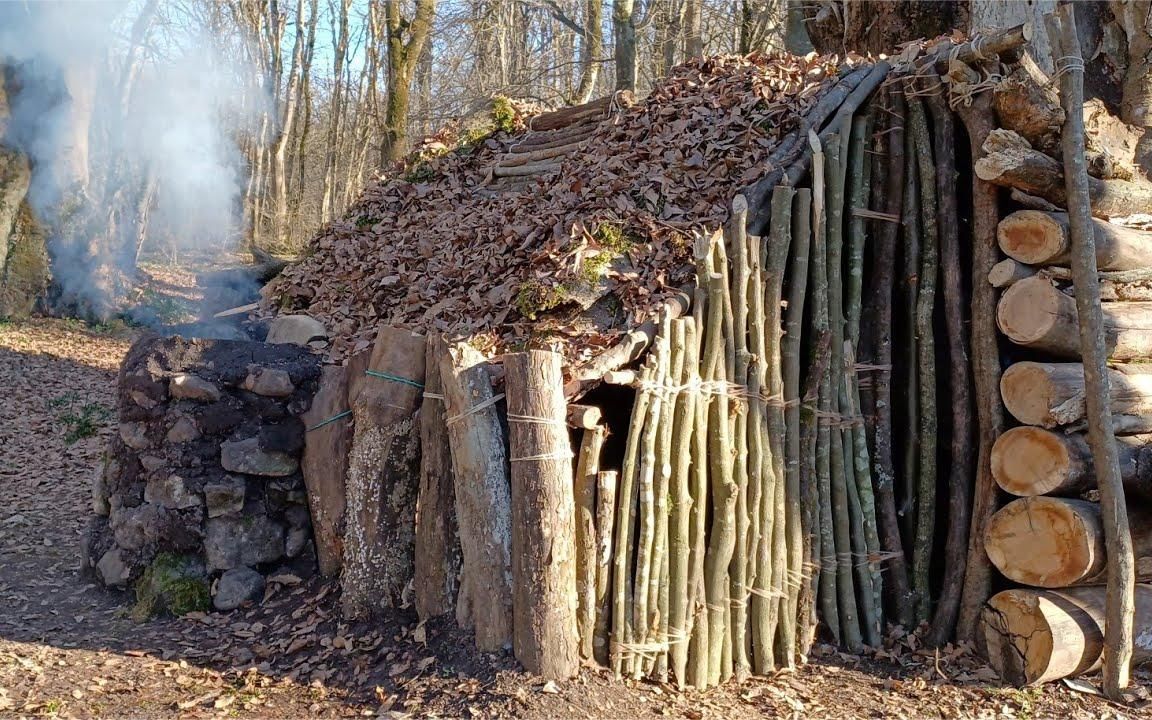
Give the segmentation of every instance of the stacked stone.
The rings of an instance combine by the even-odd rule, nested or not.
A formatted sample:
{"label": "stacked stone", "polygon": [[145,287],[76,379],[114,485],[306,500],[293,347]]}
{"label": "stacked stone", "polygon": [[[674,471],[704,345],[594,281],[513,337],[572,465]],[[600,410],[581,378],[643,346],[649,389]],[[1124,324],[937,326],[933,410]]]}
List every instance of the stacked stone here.
{"label": "stacked stone", "polygon": [[211,590],[213,606],[225,611],[262,596],[264,574],[286,567],[298,575],[311,573],[316,563],[300,461],[306,429],[299,417],[308,408],[320,377],[320,358],[302,346],[241,341],[189,339],[151,335],[138,340],[126,356],[119,375],[119,426],[94,485],[94,517],[86,542],[84,562],[107,587],[135,586],[142,577],[157,584],[150,567],[181,568],[179,582],[198,583]]}

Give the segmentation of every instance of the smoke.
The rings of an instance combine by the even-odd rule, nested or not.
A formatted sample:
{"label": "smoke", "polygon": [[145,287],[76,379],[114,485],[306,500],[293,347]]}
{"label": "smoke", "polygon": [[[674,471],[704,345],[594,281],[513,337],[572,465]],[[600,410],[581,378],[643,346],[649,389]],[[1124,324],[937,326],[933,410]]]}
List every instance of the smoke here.
{"label": "smoke", "polygon": [[191,14],[197,6],[146,0],[139,2],[0,2],[0,67],[6,68],[11,119],[0,143],[25,151],[34,167],[29,202],[48,231],[57,304],[103,317],[122,307],[140,244],[153,243],[185,249],[219,250],[235,243],[243,231],[243,199],[246,168],[235,138],[251,131],[267,103],[255,96],[242,68],[232,64],[221,40],[201,32],[205,22]]}

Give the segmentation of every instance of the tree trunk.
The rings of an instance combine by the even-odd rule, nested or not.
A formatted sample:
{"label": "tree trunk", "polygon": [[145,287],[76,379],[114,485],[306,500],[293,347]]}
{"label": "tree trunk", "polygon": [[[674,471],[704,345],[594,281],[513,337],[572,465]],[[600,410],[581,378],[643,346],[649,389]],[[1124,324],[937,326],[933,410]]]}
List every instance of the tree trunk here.
{"label": "tree trunk", "polygon": [[[1024,361],[1010,366],[1003,374],[1000,385],[1001,395],[1008,411],[1022,423],[1050,428],[1083,423],[1086,411],[1086,389],[1083,367],[1080,363],[1047,363]],[[1119,365],[1109,370],[1110,402],[1114,428],[1117,432],[1127,434],[1152,431],[1152,365]]]}
{"label": "tree trunk", "polygon": [[341,570],[344,547],[346,492],[346,477],[353,432],[351,413],[348,409],[348,368],[339,366],[325,366],[318,390],[308,411],[301,416],[307,430],[301,467],[307,491],[316,551],[320,572],[325,577],[336,577]]}
{"label": "tree trunk", "polygon": [[442,381],[438,370],[440,363],[448,355],[448,345],[439,334],[432,334],[427,337],[425,366],[427,370],[420,424],[421,446],[420,484],[416,525],[414,591],[416,611],[422,620],[446,614],[455,609],[461,564],[461,555],[455,508],[454,479]]}
{"label": "tree trunk", "polygon": [[416,506],[419,483],[419,432],[416,426],[425,373],[425,338],[392,326],[380,328],[368,368],[368,377],[353,407],[355,431],[349,458],[344,565],[341,581],[343,614],[346,619],[361,618],[383,608],[399,606],[405,587],[412,578]]}
{"label": "tree trunk", "polygon": [[467,596],[465,605],[472,608],[477,647],[482,651],[494,652],[510,645],[512,636],[511,511],[508,463],[504,436],[485,358],[467,343],[451,346],[439,365],[445,400],[455,486],[456,512],[462,553],[464,579],[460,593]]}
{"label": "tree trunk", "polygon": [[580,668],[577,628],[575,509],[572,480],[572,455],[566,426],[561,355],[544,351],[529,351],[505,356],[512,494],[512,568],[514,590],[514,654],[529,672],[551,679],[564,679],[575,676]]}
{"label": "tree trunk", "polygon": [[[1106,587],[1098,586],[1051,591],[1018,589],[1001,592],[992,598],[982,615],[979,639],[989,663],[1003,680],[1017,686],[1036,685],[1089,672],[1099,667],[1104,647]],[[1152,585],[1137,585],[1135,589],[1134,646],[1133,663],[1142,663],[1152,658]]]}
{"label": "tree trunk", "polygon": [[[1105,550],[1105,527],[1100,504],[1076,499],[1039,496],[1016,499],[1002,508],[993,516],[984,539],[985,548],[991,561],[1007,579],[1034,587],[1059,588],[1077,585],[1103,584],[1106,579],[1108,560]],[[1127,508],[1132,518],[1130,535],[1139,578],[1152,580],[1152,518],[1147,510],[1134,504]]]}
{"label": "tree trunk", "polygon": [[930,38],[949,33],[955,28],[968,28],[968,3],[952,0],[928,3],[905,0],[879,3],[862,0],[839,0],[820,4],[819,9],[807,23],[809,36],[816,50],[822,54],[857,52],[862,53],[892,53],[900,45],[916,38]]}
{"label": "tree trunk", "polygon": [[[1011,258],[1030,265],[1068,265],[1071,251],[1068,214],[1063,212],[1045,212],[1034,210],[1019,210],[1005,217],[998,225],[997,236],[1001,250]],[[1101,271],[1118,271],[1152,268],[1152,233],[1122,226],[1093,218],[1092,223],[1097,269]]]}
{"label": "tree trunk", "polygon": [[[1023,426],[1009,430],[999,437],[992,451],[992,472],[999,486],[1015,496],[1062,495],[1075,496],[1096,487],[1092,456],[1086,437],[1083,433],[1065,434],[1031,426]],[[1127,497],[1152,498],[1152,435],[1117,436],[1121,476]]]}
{"label": "tree trunk", "polygon": [[435,0],[416,0],[414,14],[410,20],[401,16],[402,7],[400,2],[385,2],[387,30],[387,63],[389,79],[385,113],[382,164],[387,165],[402,159],[408,151],[407,140],[411,89],[415,68],[424,46],[430,35],[435,9]]}
{"label": "tree trunk", "polygon": [[613,0],[613,26],[615,42],[615,61],[616,81],[615,86],[617,90],[635,90],[637,69],[637,31],[634,15],[634,0]]}
{"label": "tree trunk", "polygon": [[[1037,276],[1018,281],[1003,293],[997,309],[997,322],[1002,332],[1016,344],[1068,358],[1079,358],[1081,353],[1077,300],[1059,291],[1047,278]],[[1101,308],[1104,334],[1103,349],[1108,358],[1119,361],[1128,361],[1152,357],[1152,302],[1116,302],[1106,304]],[[1075,289],[1077,295],[1088,292],[1087,288],[1078,285]],[[1095,285],[1095,271],[1092,276]]]}
{"label": "tree trunk", "polygon": [[1127,66],[1124,77],[1121,117],[1124,122],[1142,129],[1143,133],[1136,150],[1136,161],[1146,176],[1152,177],[1152,12],[1147,1],[1133,0],[1112,0],[1109,5],[1117,22],[1124,31],[1127,39]]}
{"label": "tree trunk", "polygon": [[583,32],[580,45],[580,82],[574,100],[575,104],[587,103],[593,97],[599,77],[600,57],[603,51],[603,36],[602,23],[603,5],[602,0],[585,0]]}

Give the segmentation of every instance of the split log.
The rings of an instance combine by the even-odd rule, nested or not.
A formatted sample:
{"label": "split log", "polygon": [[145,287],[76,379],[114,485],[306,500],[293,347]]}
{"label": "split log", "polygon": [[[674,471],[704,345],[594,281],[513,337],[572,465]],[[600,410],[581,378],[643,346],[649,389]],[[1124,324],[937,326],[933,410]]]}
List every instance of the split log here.
{"label": "split log", "polygon": [[[1035,210],[1022,210],[1013,213],[1002,220],[997,229],[998,243],[1005,254],[1023,263],[1035,265],[1067,265],[1070,259],[1071,245],[1068,215],[1062,212],[1043,212]],[[1152,233],[1122,226],[1094,218],[1092,222],[1097,269],[1103,271],[1137,270],[1152,267]]]}
{"label": "split log", "polygon": [[400,328],[381,327],[366,372],[370,380],[362,388],[353,408],[355,428],[349,462],[347,488],[347,523],[342,577],[342,612],[346,619],[362,618],[384,608],[400,606],[404,590],[413,574],[416,506],[419,486],[419,431],[416,425],[425,376],[425,337]]}
{"label": "split log", "polygon": [[596,614],[597,561],[596,504],[596,486],[599,476],[600,456],[607,433],[606,426],[596,426],[583,433],[576,468],[574,491],[576,507],[576,563],[578,608],[577,623],[580,641],[581,658],[593,659],[593,637]]}
{"label": "split log", "polygon": [[416,517],[414,599],[417,612],[422,620],[446,614],[455,609],[458,584],[462,560],[456,521],[452,460],[439,364],[448,352],[448,345],[439,334],[431,334],[427,337],[425,366],[430,369],[427,373],[420,422],[421,456],[418,512]]}
{"label": "split log", "polygon": [[508,646],[512,639],[511,542],[511,507],[508,464],[504,434],[496,404],[500,397],[493,395],[487,360],[466,342],[449,346],[448,354],[440,359],[439,369],[445,397],[455,487],[456,511],[464,568],[465,583],[461,593],[467,592],[472,609],[477,647],[483,651],[497,651]]}
{"label": "split log", "polygon": [[307,493],[317,557],[320,573],[329,578],[337,576],[341,570],[344,543],[346,494],[345,486],[349,452],[353,434],[351,413],[347,411],[348,372],[345,367],[325,365],[317,392],[308,411],[301,416],[307,430],[301,466]]}
{"label": "split log", "polygon": [[[1083,423],[1086,410],[1086,394],[1083,367],[1080,363],[1046,363],[1025,361],[1014,364],[1005,371],[1000,382],[1001,395],[1008,411],[1022,423],[1050,428]],[[1152,431],[1152,366],[1145,365],[1116,366],[1108,372],[1113,423],[1116,432],[1127,434]]]}
{"label": "split log", "polygon": [[591,430],[601,427],[600,423],[602,412],[599,407],[587,405],[572,404],[567,406],[566,417],[567,425],[572,428]]}
{"label": "split log", "polygon": [[[982,179],[1004,187],[1015,188],[1031,195],[1038,196],[1060,207],[1066,207],[1068,201],[1064,184],[1064,173],[1060,163],[1051,157],[1033,148],[1024,138],[1009,130],[997,129],[990,134],[984,145],[987,154],[975,163],[975,174]],[[1152,206],[1152,183],[1142,181],[1104,180],[1088,177],[1088,189],[1092,214],[1103,217],[1126,216]]]}
{"label": "split log", "polygon": [[[992,470],[999,487],[1016,496],[1027,497],[1042,495],[1076,495],[1096,487],[1091,453],[1086,436],[1080,433],[1062,434],[1034,426],[1021,426],[1007,431],[997,441],[992,450]],[[1127,497],[1152,498],[1152,434],[1117,436],[1121,475]]]}
{"label": "split log", "polygon": [[562,357],[556,353],[534,350],[505,355],[512,498],[512,557],[514,633],[513,644],[515,656],[529,672],[551,679],[564,679],[576,676],[580,666],[577,626],[575,504],[572,483],[572,454],[565,421],[566,407],[563,395]]}
{"label": "split log", "polygon": [[[1057,289],[1048,278],[1038,276],[1018,281],[1004,292],[997,309],[997,322],[1002,332],[1016,344],[1070,358],[1080,358],[1079,325],[1075,300]],[[1115,302],[1105,304],[1103,308],[1104,348],[1109,358],[1120,362],[1152,357],[1152,302]]]}
{"label": "split log", "polygon": [[987,276],[988,283],[993,287],[999,289],[1007,288],[1019,281],[1037,274],[1035,268],[1017,261],[1011,258],[1007,258],[995,264]]}
{"label": "split log", "polygon": [[610,587],[611,581],[616,500],[618,473],[614,471],[603,471],[598,474],[596,484],[596,531],[597,535],[596,578],[596,614],[594,626],[593,651],[595,660],[602,665],[607,666],[609,662],[609,643],[611,603]]}
{"label": "split log", "polygon": [[[1093,671],[1100,666],[1104,643],[1106,587],[1073,588],[1057,591],[1018,589],[1003,591],[992,598],[983,612],[979,637],[989,664],[1004,681],[1020,687],[1040,684]],[[1135,590],[1134,643],[1133,664],[1142,663],[1152,659],[1152,585],[1136,585]]]}
{"label": "split log", "polygon": [[[1007,579],[1034,587],[1054,588],[1102,583],[1106,580],[1107,558],[1105,550],[1105,531],[1100,504],[1076,499],[1038,496],[1017,499],[1002,508],[993,516],[984,539],[985,549],[991,561]],[[1152,524],[1148,511],[1129,506],[1132,545],[1139,579],[1152,579]]]}
{"label": "split log", "polygon": [[546,131],[566,127],[578,121],[594,118],[601,118],[606,117],[613,107],[629,107],[635,104],[635,97],[630,91],[622,90],[584,104],[568,107],[538,115],[530,119],[528,123],[530,129],[534,131]]}

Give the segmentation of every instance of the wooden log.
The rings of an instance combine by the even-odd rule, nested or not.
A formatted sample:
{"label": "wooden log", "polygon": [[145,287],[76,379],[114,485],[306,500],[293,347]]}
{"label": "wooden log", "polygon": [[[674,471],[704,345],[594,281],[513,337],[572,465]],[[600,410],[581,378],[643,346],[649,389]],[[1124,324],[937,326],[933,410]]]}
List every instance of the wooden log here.
{"label": "wooden log", "polygon": [[923,67],[934,64],[939,66],[954,59],[964,63],[985,61],[994,56],[1012,54],[1027,43],[1033,37],[1034,29],[1031,23],[1025,23],[1007,28],[986,28],[973,35],[972,39],[958,45],[950,41],[941,42],[932,51],[916,61],[917,66]]}
{"label": "wooden log", "polygon": [[[1106,580],[1107,556],[1105,549],[1105,533],[1100,504],[1076,499],[1039,496],[1015,499],[993,515],[984,539],[985,549],[992,563],[1009,580],[1034,587],[1057,588],[1079,585],[1101,584]],[[1152,520],[1147,509],[1132,504],[1128,509],[1133,521],[1130,525],[1137,575],[1140,579],[1152,578]]]}
{"label": "wooden log", "polygon": [[342,565],[345,525],[345,512],[346,498],[345,486],[349,454],[353,433],[351,413],[347,409],[348,372],[344,366],[324,366],[320,383],[309,410],[301,416],[307,430],[301,466],[306,488],[320,574],[331,579],[339,574]]}
{"label": "wooden log", "polygon": [[[1098,586],[1048,590],[1016,589],[1003,591],[992,597],[982,615],[978,642],[990,665],[1005,682],[1021,687],[1040,684],[1097,670],[1100,666],[1104,648],[1106,587]],[[1133,664],[1143,663],[1152,658],[1152,585],[1140,584],[1134,588],[1134,625]]]}
{"label": "wooden log", "polygon": [[439,363],[448,353],[448,345],[439,334],[430,334],[427,339],[425,367],[432,369],[427,373],[423,402],[421,406],[420,439],[421,447],[420,482],[415,543],[414,600],[418,615],[423,620],[449,613],[455,608],[462,559],[456,520],[454,479],[442,384],[439,372]]}
{"label": "wooden log", "polygon": [[494,396],[486,358],[466,342],[451,345],[439,365],[445,399],[455,487],[456,509],[467,591],[470,597],[477,646],[481,651],[492,652],[510,646],[512,637],[511,508],[508,465],[504,434],[496,404],[500,397]]}
{"label": "wooden log", "polygon": [[513,145],[508,150],[509,154],[525,154],[538,151],[552,149],[576,142],[582,142],[591,136],[599,125],[599,121],[589,120],[558,130],[528,134],[524,139]]}
{"label": "wooden log", "polygon": [[[1047,363],[1026,361],[1014,364],[1004,371],[1000,384],[1001,395],[1008,411],[1022,423],[1050,428],[1083,423],[1086,410],[1086,394],[1083,367],[1080,363]],[[1109,371],[1110,405],[1116,432],[1127,434],[1152,431],[1152,366],[1145,365],[1115,366]]]}
{"label": "wooden log", "polygon": [[[984,144],[986,155],[975,163],[974,169],[977,176],[986,181],[1005,187],[1018,189],[1028,194],[1038,196],[1060,207],[1066,207],[1068,200],[1064,184],[1064,172],[1058,161],[1031,147],[1027,141],[1011,130],[998,129],[991,132]],[[1105,180],[1088,177],[1087,183],[1092,213],[1099,217],[1126,216],[1152,206],[1152,184],[1145,181]]]}
{"label": "wooden log", "polygon": [[543,146],[539,149],[523,152],[511,151],[499,159],[498,167],[513,167],[526,165],[565,156],[575,152],[583,147],[589,137],[593,134],[594,128],[590,128],[586,136],[577,136],[575,140],[567,141],[554,147]]}
{"label": "wooden log", "polygon": [[596,615],[594,627],[593,652],[596,662],[604,666],[609,664],[609,644],[611,609],[611,594],[610,596],[616,502],[618,475],[617,471],[602,471],[597,475],[596,492],[596,521],[597,547],[596,568],[597,572],[596,589]]}
{"label": "wooden log", "polygon": [[566,405],[563,395],[562,355],[546,351],[533,350],[504,356],[508,408],[512,503],[513,646],[516,657],[529,672],[551,679],[566,679],[577,675],[580,665],[577,627],[575,506],[572,483],[572,454],[565,421]]}
{"label": "wooden log", "polygon": [[563,108],[535,116],[529,120],[528,125],[532,131],[547,131],[565,127],[581,120],[606,117],[613,107],[629,107],[635,104],[635,97],[630,91],[622,90],[598,99],[579,105]]}
{"label": "wooden log", "polygon": [[[1000,248],[1006,255],[1023,263],[1037,265],[1068,265],[1071,248],[1068,215],[1063,212],[1043,212],[1035,210],[1020,210],[1009,215],[1000,222],[997,229],[997,236]],[[1092,223],[1097,269],[1101,271],[1137,270],[1152,267],[1152,233],[1115,224],[1094,218]]]}
{"label": "wooden log", "polygon": [[520,177],[539,175],[555,172],[561,168],[562,162],[541,161],[515,166],[507,167],[499,165],[492,168],[492,175],[497,178]]}
{"label": "wooden log", "polygon": [[577,622],[581,658],[588,660],[593,659],[597,598],[597,543],[596,520],[596,488],[599,476],[600,456],[607,433],[607,427],[600,425],[583,432],[576,467],[574,490],[576,513],[576,574],[578,607]]}
{"label": "wooden log", "polygon": [[[672,674],[681,688],[690,683],[687,674],[689,643],[692,628],[694,597],[690,581],[692,557],[692,539],[691,526],[694,502],[692,494],[692,456],[697,398],[696,392],[679,392],[675,397],[672,437],[673,445],[671,454],[672,478],[670,491],[669,548],[669,639]],[[673,342],[681,341],[683,348],[683,359],[677,383],[687,385],[698,379],[699,353],[696,337],[697,326],[692,318],[681,318],[673,322]]]}
{"label": "wooden log", "polygon": [[993,287],[999,289],[1007,288],[1019,281],[1037,274],[1035,268],[1016,261],[1010,257],[995,264],[987,276],[988,283]]}
{"label": "wooden log", "polygon": [[[1007,431],[997,439],[992,451],[992,472],[999,486],[1015,496],[1028,497],[1040,495],[1077,495],[1096,487],[1091,452],[1085,435],[1081,433],[1064,434],[1032,426],[1021,426]],[[1152,498],[1152,434],[1117,436],[1121,476],[1128,498]]]}
{"label": "wooden log", "polygon": [[[1037,276],[1018,281],[1004,292],[997,308],[997,322],[1002,332],[1017,344],[1068,358],[1080,357],[1079,328],[1075,299],[1061,292],[1046,278]],[[1109,358],[1120,362],[1152,357],[1152,302],[1113,302],[1102,307],[1105,349]]]}
{"label": "wooden log", "polygon": [[[899,431],[899,443],[903,448],[900,471],[901,487],[900,521],[903,535],[912,546],[908,549],[910,592],[908,602],[913,611],[912,628],[920,624],[915,617],[915,594],[911,587],[915,532],[917,463],[921,438],[918,428],[920,423],[917,361],[919,340],[916,330],[920,275],[920,253],[922,224],[921,203],[917,179],[918,175],[917,152],[912,133],[906,130],[904,159],[906,164],[903,189],[901,265],[899,283],[899,300],[902,305],[903,332],[895,345],[900,351],[894,358],[894,366],[900,370],[897,376],[902,382],[899,400],[903,410]],[[913,98],[906,98],[906,124],[910,126],[911,112],[909,107]]]}
{"label": "wooden log", "polygon": [[347,619],[363,618],[385,608],[400,606],[405,588],[413,575],[416,506],[419,486],[419,432],[416,414],[422,399],[425,370],[425,337],[400,328],[381,327],[366,372],[371,380],[362,388],[353,408],[355,427],[348,467],[346,529],[342,577],[342,614]]}
{"label": "wooden log", "polygon": [[600,408],[596,406],[573,404],[569,404],[566,409],[566,422],[569,428],[591,430],[601,427],[600,419],[601,421],[602,412]]}

